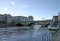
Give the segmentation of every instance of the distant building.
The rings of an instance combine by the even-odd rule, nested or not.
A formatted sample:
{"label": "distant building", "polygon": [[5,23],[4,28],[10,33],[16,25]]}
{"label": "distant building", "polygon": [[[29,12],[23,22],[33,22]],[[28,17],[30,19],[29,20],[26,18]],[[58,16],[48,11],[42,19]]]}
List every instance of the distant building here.
{"label": "distant building", "polygon": [[29,16],[28,19],[28,21],[33,21],[33,16]]}
{"label": "distant building", "polygon": [[33,21],[33,17],[31,16],[27,17],[23,16],[14,16],[13,19],[14,22],[26,22]]}
{"label": "distant building", "polygon": [[11,25],[12,23],[12,21],[13,17],[9,14],[5,14],[4,17],[5,15],[5,20],[7,25]]}
{"label": "distant building", "polygon": [[53,16],[52,22],[53,21],[58,21],[58,16]]}
{"label": "distant building", "polygon": [[5,16],[0,14],[0,23],[5,23]]}

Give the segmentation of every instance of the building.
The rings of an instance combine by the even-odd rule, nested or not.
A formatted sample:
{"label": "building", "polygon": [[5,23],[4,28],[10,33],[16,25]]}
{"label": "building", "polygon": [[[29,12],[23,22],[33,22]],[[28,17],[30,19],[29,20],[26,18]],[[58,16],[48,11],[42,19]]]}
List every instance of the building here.
{"label": "building", "polygon": [[58,16],[53,16],[52,22],[53,21],[58,21]]}
{"label": "building", "polygon": [[5,16],[0,14],[0,24],[3,23],[5,23]]}
{"label": "building", "polygon": [[14,16],[13,19],[14,22],[29,22],[33,21],[33,17],[31,16],[27,17],[23,16]]}
{"label": "building", "polygon": [[58,14],[58,24],[60,28],[60,11]]}
{"label": "building", "polygon": [[58,13],[58,21],[60,21],[60,13]]}
{"label": "building", "polygon": [[34,17],[33,19],[33,16],[29,16],[28,19],[28,21],[33,21]]}
{"label": "building", "polygon": [[12,21],[13,17],[9,14],[5,14],[4,17],[5,15],[5,21],[7,25],[12,25]]}
{"label": "building", "polygon": [[12,23],[12,16],[8,14],[3,14],[5,15],[0,14],[0,26],[2,26],[11,25]]}

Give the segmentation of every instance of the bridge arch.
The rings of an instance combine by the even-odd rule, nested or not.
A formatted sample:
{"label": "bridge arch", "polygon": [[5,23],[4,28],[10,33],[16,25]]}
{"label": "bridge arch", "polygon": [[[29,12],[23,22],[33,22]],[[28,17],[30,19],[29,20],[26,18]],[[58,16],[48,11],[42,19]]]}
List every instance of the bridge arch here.
{"label": "bridge arch", "polygon": [[50,23],[49,23],[45,25],[45,27],[49,27],[47,26],[50,25]]}
{"label": "bridge arch", "polygon": [[24,24],[20,23],[16,23],[15,26],[24,26]]}
{"label": "bridge arch", "polygon": [[36,23],[28,23],[27,26],[31,26],[35,24]]}

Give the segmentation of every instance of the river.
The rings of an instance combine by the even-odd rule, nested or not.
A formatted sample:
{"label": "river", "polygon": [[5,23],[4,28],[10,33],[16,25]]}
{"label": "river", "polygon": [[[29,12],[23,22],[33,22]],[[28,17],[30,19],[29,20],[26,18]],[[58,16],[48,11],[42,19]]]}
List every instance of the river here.
{"label": "river", "polygon": [[51,41],[51,37],[52,37],[50,32],[47,30],[49,29],[43,28],[36,30],[36,28],[31,29],[30,30],[28,26],[28,29],[24,29],[19,27],[12,27],[2,28],[1,26],[0,31],[0,41]]}

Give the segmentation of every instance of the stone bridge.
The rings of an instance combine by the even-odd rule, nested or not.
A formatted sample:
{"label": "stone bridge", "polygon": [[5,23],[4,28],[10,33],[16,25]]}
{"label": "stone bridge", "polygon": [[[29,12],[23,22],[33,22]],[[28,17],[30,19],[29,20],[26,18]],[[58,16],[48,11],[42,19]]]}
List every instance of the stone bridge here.
{"label": "stone bridge", "polygon": [[12,25],[19,26],[31,26],[37,24],[37,25],[41,25],[43,27],[48,27],[46,26],[50,24],[49,23],[52,21],[50,20],[46,20],[44,21],[36,21],[24,22],[16,22]]}

